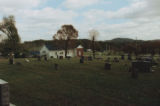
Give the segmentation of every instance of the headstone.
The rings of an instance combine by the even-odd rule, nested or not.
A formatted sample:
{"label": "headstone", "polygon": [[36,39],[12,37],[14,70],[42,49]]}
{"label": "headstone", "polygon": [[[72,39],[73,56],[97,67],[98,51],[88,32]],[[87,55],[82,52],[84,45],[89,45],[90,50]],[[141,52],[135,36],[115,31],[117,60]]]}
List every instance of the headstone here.
{"label": "headstone", "polygon": [[83,55],[80,59],[80,63],[84,63],[84,57]]}
{"label": "headstone", "polygon": [[124,60],[125,60],[125,55],[121,55],[121,59]]}
{"label": "headstone", "polygon": [[105,63],[105,69],[107,70],[111,70],[111,64],[107,63]]}
{"label": "headstone", "polygon": [[71,58],[71,56],[67,56],[67,59],[70,60]]}
{"label": "headstone", "polygon": [[136,68],[132,68],[131,71],[131,76],[133,79],[137,79],[138,77],[138,69]]}
{"label": "headstone", "polygon": [[132,67],[133,69],[137,69],[138,72],[150,72],[151,70],[151,63],[147,61],[134,61],[136,62],[132,62]]}
{"label": "headstone", "polygon": [[80,56],[82,57],[80,58],[84,60],[84,56]]}
{"label": "headstone", "polygon": [[55,70],[58,70],[58,64],[56,63],[54,64]]}
{"label": "headstone", "polygon": [[88,61],[92,61],[92,56],[88,56]]}
{"label": "headstone", "polygon": [[128,54],[128,60],[130,60],[131,62],[132,58],[131,54]]}
{"label": "headstone", "polygon": [[113,62],[117,62],[118,64],[119,60],[116,56],[113,61]]}
{"label": "headstone", "polygon": [[132,67],[129,67],[129,70],[127,71],[132,72]]}
{"label": "headstone", "polygon": [[155,66],[159,64],[151,57],[148,57],[144,59],[146,61],[151,63],[151,66]]}
{"label": "headstone", "polygon": [[152,63],[152,66],[157,66],[158,64],[153,58],[151,65]]}
{"label": "headstone", "polygon": [[45,54],[44,59],[46,61],[48,61],[47,56]]}
{"label": "headstone", "polygon": [[136,57],[137,62],[138,61],[142,61],[143,59],[140,57]]}
{"label": "headstone", "polygon": [[9,106],[10,105],[9,94],[9,86],[8,82],[4,81],[0,79],[0,106]]}
{"label": "headstone", "polygon": [[8,106],[15,106],[17,105],[11,104]]}
{"label": "headstone", "polygon": [[63,58],[63,56],[59,56],[59,59],[62,60]]}

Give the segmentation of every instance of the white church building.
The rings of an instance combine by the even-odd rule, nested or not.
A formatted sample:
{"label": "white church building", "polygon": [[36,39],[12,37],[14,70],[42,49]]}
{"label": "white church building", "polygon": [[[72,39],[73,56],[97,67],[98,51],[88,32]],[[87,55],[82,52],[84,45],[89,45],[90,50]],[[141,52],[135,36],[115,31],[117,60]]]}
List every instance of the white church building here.
{"label": "white church building", "polygon": [[[63,48],[59,48],[54,46],[48,45],[44,45],[40,50],[40,56],[47,56],[47,58],[60,58],[58,57],[64,58],[65,56],[65,50]],[[67,56],[72,57],[79,57],[83,56],[83,46],[81,45],[77,46],[76,48],[68,49],[67,54]]]}

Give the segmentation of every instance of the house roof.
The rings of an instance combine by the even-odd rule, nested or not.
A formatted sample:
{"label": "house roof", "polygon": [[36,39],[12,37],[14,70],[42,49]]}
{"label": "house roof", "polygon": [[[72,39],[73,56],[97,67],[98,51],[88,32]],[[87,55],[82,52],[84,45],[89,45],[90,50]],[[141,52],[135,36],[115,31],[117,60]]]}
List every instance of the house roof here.
{"label": "house roof", "polygon": [[[66,48],[63,46],[53,45],[45,44],[46,48],[51,51],[54,50],[64,50]],[[74,45],[76,46],[73,45],[67,48],[69,49],[82,48],[84,48],[80,45]]]}
{"label": "house roof", "polygon": [[80,45],[76,48],[84,48],[82,47],[84,46]]}
{"label": "house roof", "polygon": [[50,50],[63,50],[65,48],[61,47],[58,47],[55,45],[44,45]]}

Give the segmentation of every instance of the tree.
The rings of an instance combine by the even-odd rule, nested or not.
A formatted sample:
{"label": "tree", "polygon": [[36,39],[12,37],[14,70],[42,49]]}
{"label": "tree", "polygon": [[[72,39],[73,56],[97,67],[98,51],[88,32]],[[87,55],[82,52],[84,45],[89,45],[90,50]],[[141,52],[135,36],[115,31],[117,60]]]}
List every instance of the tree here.
{"label": "tree", "polygon": [[67,53],[69,45],[69,42],[73,39],[77,39],[78,37],[78,32],[74,27],[73,25],[64,25],[60,28],[62,29],[59,29],[55,35],[53,37],[54,40],[64,40],[65,42],[65,57],[67,57]]}
{"label": "tree", "polygon": [[93,54],[93,58],[95,58],[95,51],[96,53],[95,48],[95,42],[99,34],[99,32],[97,30],[93,29],[89,31],[89,35],[91,39],[92,50]]}
{"label": "tree", "polygon": [[4,42],[4,50],[6,54],[8,54],[12,52],[16,54],[20,51],[20,43],[21,41],[19,36],[18,31],[15,24],[16,23],[15,20],[14,16],[10,16],[8,17],[4,17],[1,23],[0,24],[0,30],[3,34],[3,35],[7,36],[7,40],[6,38],[3,42]]}

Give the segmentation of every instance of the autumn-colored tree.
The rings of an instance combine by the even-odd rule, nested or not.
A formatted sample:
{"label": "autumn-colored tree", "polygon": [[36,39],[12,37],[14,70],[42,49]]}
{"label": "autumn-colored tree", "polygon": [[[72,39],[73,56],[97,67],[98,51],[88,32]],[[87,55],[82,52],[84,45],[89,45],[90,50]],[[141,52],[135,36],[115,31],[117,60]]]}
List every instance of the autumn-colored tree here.
{"label": "autumn-colored tree", "polygon": [[95,48],[95,42],[99,34],[99,32],[97,30],[93,29],[89,31],[89,35],[91,39],[91,44],[92,48],[93,58],[95,58],[95,51],[96,53]]}
{"label": "autumn-colored tree", "polygon": [[73,25],[64,25],[60,28],[62,29],[59,29],[55,35],[53,37],[54,40],[64,40],[65,42],[65,57],[67,57],[67,54],[69,43],[72,39],[77,39],[78,37],[78,32],[74,27]]}
{"label": "autumn-colored tree", "polygon": [[3,34],[1,35],[6,36],[6,39],[4,41],[4,50],[6,53],[10,53],[11,52],[15,53],[19,52],[20,46],[20,41],[21,41],[19,36],[18,31],[15,24],[15,20],[14,16],[10,16],[8,17],[4,17],[1,23],[0,24],[0,30]]}

